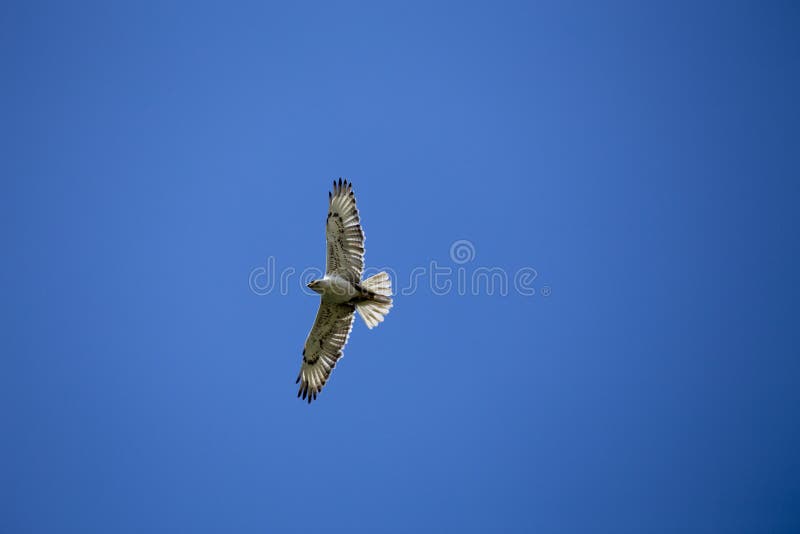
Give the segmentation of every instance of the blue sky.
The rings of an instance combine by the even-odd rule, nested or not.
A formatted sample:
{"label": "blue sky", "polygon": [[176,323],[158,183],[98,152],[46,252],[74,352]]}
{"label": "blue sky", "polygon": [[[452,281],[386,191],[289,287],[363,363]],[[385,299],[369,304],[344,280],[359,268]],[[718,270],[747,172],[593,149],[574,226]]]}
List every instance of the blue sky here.
{"label": "blue sky", "polygon": [[[797,7],[790,2],[660,3],[357,4],[9,3],[1,7],[2,107],[3,326],[0,371],[0,532],[279,532],[318,529],[410,532],[416,530],[787,532],[800,530],[800,402],[797,311],[800,48]],[[498,267],[508,274],[535,268],[534,295],[438,294],[425,281],[412,293],[398,295],[387,321],[372,332],[358,321],[344,356],[318,401],[309,406],[295,398],[301,349],[318,305],[295,277],[286,294],[252,292],[248,277],[274,257],[278,269],[324,267],[324,220],[330,182],[341,175],[353,181],[365,229],[368,267],[391,267],[402,287],[416,267]],[[450,259],[450,246],[468,239],[475,257],[463,265]]]}

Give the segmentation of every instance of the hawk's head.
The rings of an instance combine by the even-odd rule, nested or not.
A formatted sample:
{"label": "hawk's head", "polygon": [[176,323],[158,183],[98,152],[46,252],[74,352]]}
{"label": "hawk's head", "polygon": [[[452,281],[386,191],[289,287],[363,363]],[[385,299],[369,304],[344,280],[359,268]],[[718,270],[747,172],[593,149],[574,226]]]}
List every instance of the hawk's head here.
{"label": "hawk's head", "polygon": [[321,294],[323,290],[321,282],[321,280],[313,280],[307,284],[307,287],[311,289],[316,292]]}

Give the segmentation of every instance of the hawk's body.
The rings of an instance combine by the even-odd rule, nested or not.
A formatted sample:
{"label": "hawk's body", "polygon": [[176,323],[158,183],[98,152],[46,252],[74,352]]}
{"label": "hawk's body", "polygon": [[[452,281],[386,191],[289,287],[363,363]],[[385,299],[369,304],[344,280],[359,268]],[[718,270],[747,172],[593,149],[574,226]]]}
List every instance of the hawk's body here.
{"label": "hawk's body", "polygon": [[329,208],[326,224],[327,256],[325,277],[312,281],[308,286],[321,295],[320,306],[313,326],[306,340],[303,352],[303,362],[297,380],[300,384],[298,395],[310,402],[317,397],[336,364],[349,337],[356,310],[371,329],[382,321],[392,306],[391,291],[391,282],[385,271],[362,281],[361,277],[364,267],[364,236],[351,184],[340,178],[329,195]]}
{"label": "hawk's body", "polygon": [[348,302],[362,294],[357,285],[355,285],[345,278],[335,273],[327,274],[318,281],[317,287],[324,303],[339,304]]}

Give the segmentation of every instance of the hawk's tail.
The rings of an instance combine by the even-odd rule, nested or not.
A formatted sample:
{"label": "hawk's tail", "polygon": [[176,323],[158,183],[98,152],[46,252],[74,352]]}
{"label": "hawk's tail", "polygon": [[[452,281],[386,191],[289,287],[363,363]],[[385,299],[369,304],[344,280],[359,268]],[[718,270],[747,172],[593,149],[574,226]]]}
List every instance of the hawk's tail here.
{"label": "hawk's tail", "polygon": [[391,290],[391,280],[386,272],[381,272],[371,277],[366,279],[361,282],[361,287],[369,293],[368,299],[356,304],[356,309],[370,330],[384,320],[384,317],[392,307]]}

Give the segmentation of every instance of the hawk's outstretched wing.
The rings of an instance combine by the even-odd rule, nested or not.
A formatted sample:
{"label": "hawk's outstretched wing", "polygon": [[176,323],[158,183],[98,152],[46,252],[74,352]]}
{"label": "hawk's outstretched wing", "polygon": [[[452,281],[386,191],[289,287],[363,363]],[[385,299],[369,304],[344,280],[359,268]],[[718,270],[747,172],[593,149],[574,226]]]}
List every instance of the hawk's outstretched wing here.
{"label": "hawk's outstretched wing", "polygon": [[338,182],[334,181],[333,192],[329,194],[329,211],[327,216],[326,229],[327,251],[326,270],[327,274],[335,273],[355,284],[360,283],[364,265],[364,234],[360,224],[360,220],[351,184],[339,178]]}
{"label": "hawk's outstretched wing", "polygon": [[338,360],[343,354],[343,349],[347,342],[353,325],[355,307],[347,304],[332,304],[321,302],[314,324],[306,340],[303,352],[303,362],[296,382],[300,383],[298,397],[307,398],[309,403],[316,398],[329,377]]}

